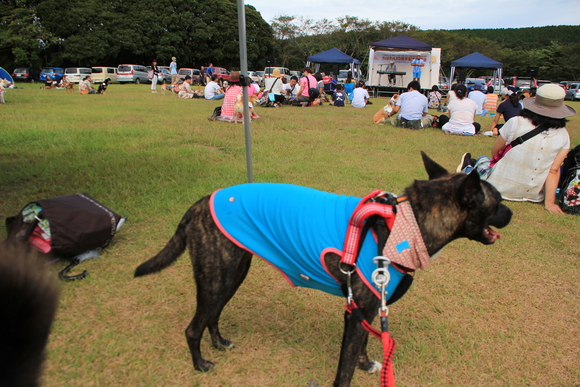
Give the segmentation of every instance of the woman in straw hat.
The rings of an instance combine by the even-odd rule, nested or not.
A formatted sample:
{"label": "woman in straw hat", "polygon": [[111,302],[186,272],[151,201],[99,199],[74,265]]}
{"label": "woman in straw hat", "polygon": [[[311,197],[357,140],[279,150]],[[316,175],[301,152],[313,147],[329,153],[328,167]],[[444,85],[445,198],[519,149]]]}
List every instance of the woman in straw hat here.
{"label": "woman in straw hat", "polygon": [[517,201],[544,202],[545,208],[548,212],[564,214],[556,202],[556,191],[560,174],[560,167],[570,149],[570,137],[565,127],[567,118],[576,114],[574,109],[564,104],[565,91],[557,84],[548,84],[538,88],[536,97],[523,99],[523,109],[518,116],[511,118],[503,127],[492,149],[492,158],[508,143],[540,126],[547,129],[509,150],[495,165],[491,166],[489,157],[482,156],[475,162],[469,153],[464,154],[457,171],[468,173],[474,168],[481,177],[494,185],[501,192],[503,199]]}

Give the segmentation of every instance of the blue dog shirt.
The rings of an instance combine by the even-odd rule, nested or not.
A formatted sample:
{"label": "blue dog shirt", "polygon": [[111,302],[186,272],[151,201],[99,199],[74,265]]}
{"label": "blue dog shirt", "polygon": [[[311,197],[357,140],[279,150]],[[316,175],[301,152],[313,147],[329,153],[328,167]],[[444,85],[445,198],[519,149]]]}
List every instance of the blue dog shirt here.
{"label": "blue dog shirt", "polygon": [[[331,252],[341,256],[349,220],[361,198],[334,194],[294,185],[271,183],[252,183],[234,186],[213,192],[210,202],[211,212],[216,225],[235,244],[268,262],[282,273],[291,285],[317,289],[338,296],[343,296],[339,283],[334,279],[325,266],[324,255]],[[371,280],[372,272],[376,269],[376,265],[372,260],[377,254],[377,243],[370,235],[364,240],[357,263],[357,272],[370,289],[379,297],[378,292]],[[391,278],[387,290],[388,298],[392,295],[404,274],[389,264],[388,268]]]}

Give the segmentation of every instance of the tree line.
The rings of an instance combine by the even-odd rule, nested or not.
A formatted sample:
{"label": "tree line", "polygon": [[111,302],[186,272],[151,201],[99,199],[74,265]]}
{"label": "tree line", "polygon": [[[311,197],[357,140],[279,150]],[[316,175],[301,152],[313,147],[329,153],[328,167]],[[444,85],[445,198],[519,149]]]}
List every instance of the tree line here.
{"label": "tree line", "polygon": [[[0,65],[10,70],[15,67],[74,66],[116,65],[120,63],[148,64],[155,58],[161,63],[169,63],[172,56],[176,56],[180,67],[199,67],[210,63],[230,69],[239,69],[237,0],[0,0]],[[505,75],[526,75],[529,66],[539,67],[539,78],[555,81],[580,79],[580,26],[559,26],[511,29],[445,30],[421,30],[417,27],[401,21],[373,21],[353,16],[345,16],[332,20],[327,19],[315,20],[299,16],[279,15],[267,23],[253,6],[245,5],[249,69],[264,69],[267,60],[275,58],[277,65],[296,70],[303,69],[307,57],[334,47],[361,61],[363,70],[367,68],[370,43],[400,35],[405,35],[442,49],[441,67],[443,72],[448,73],[452,61],[476,51],[503,63]],[[486,75],[488,70],[472,70],[469,76]]]}

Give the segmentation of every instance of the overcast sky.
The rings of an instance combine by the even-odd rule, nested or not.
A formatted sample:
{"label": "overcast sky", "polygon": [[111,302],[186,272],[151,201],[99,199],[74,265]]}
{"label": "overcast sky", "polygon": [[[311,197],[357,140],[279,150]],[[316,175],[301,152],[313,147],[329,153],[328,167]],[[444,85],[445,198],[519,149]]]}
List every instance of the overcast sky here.
{"label": "overcast sky", "polygon": [[317,20],[325,18],[331,20],[347,15],[375,21],[400,21],[417,26],[421,29],[504,28],[536,27],[554,25],[580,25],[580,0],[528,0],[524,1],[512,0],[364,0],[360,1],[346,0],[317,1],[307,0],[291,0],[287,1],[267,0],[246,0],[244,4],[253,5],[261,14],[263,19],[268,22],[278,15],[286,15],[301,16]]}

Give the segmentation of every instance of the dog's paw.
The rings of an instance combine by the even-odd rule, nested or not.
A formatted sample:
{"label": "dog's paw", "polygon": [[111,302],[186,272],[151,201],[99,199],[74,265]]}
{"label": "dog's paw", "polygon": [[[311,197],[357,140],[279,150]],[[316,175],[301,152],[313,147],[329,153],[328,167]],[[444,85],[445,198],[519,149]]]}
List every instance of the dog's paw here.
{"label": "dog's paw", "polygon": [[318,387],[318,383],[314,381],[309,381],[307,384],[308,387]]}
{"label": "dog's paw", "polygon": [[201,372],[207,372],[216,367],[216,365],[212,362],[202,359],[202,360],[194,365],[195,369]]}
{"label": "dog's paw", "polygon": [[373,374],[377,372],[380,372],[382,368],[382,364],[376,361],[372,360],[369,362],[371,363],[369,369],[368,367],[367,371],[369,374]]}

